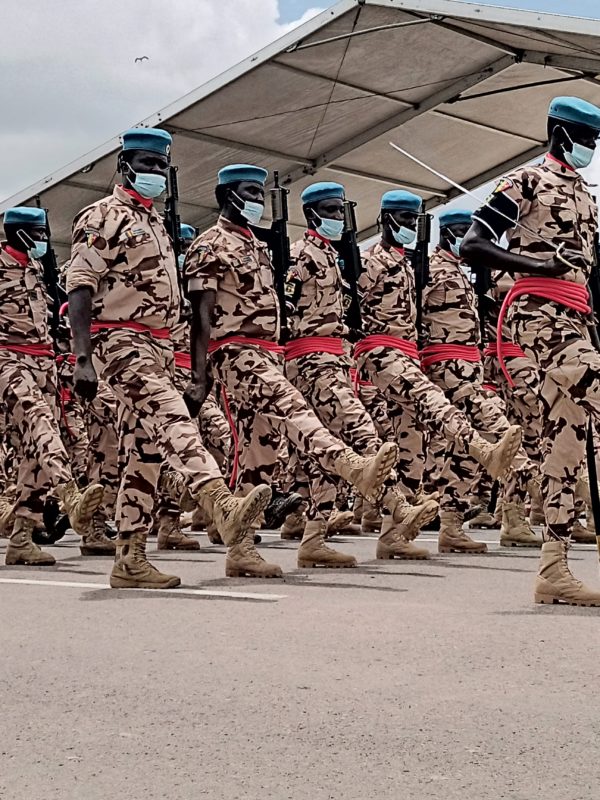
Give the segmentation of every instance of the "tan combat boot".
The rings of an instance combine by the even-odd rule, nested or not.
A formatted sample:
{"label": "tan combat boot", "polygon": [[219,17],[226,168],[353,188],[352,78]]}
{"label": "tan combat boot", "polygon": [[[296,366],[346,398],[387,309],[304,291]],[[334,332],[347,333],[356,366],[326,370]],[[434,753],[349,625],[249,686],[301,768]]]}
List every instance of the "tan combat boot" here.
{"label": "tan combat boot", "polygon": [[485,529],[492,530],[499,529],[500,525],[494,515],[492,514],[484,508],[467,522],[467,527],[470,529]]}
{"label": "tan combat boot", "polygon": [[568,546],[565,541],[552,540],[543,543],[540,558],[539,571],[535,581],[534,594],[535,603],[546,604],[552,604],[562,602],[573,605],[582,606],[600,606],[600,592],[590,589],[572,575],[569,568],[567,558]]}
{"label": "tan combat boot", "polygon": [[513,547],[540,548],[542,545],[542,539],[533,532],[528,522],[523,504],[512,502],[504,502],[502,510],[502,523],[500,541],[500,545],[504,547]]}
{"label": "tan combat boot", "polygon": [[385,482],[394,468],[399,455],[397,446],[392,443],[383,443],[376,455],[361,457],[349,448],[342,452],[335,460],[334,468],[337,475],[349,483],[369,502],[377,503]]}
{"label": "tan combat boot", "polygon": [[85,532],[82,537],[82,541],[80,547],[80,551],[83,556],[104,556],[106,555],[115,556],[116,552],[116,547],[115,542],[106,536],[106,519],[103,513],[97,511],[94,515]]}
{"label": "tan combat boot", "polygon": [[282,569],[277,565],[268,563],[258,552],[254,543],[254,530],[250,529],[239,541],[228,547],[226,559],[225,570],[227,577],[274,578],[283,577]]}
{"label": "tan combat boot", "polygon": [[370,503],[364,502],[363,505],[363,512],[361,520],[361,529],[363,534],[378,533],[380,532],[382,525],[382,516],[378,508]]}
{"label": "tan combat boot", "polygon": [[329,538],[338,533],[352,533],[360,536],[360,525],[356,526],[358,529],[358,534],[356,531],[351,529],[354,524],[354,516],[352,511],[341,511],[335,508],[331,513],[326,525],[326,538]]}
{"label": "tan combat boot", "polygon": [[32,540],[32,534],[36,524],[31,520],[20,517],[16,517],[10,537],[5,558],[5,562],[6,566],[19,565],[42,566],[51,566],[56,563],[53,556],[41,550]]}
{"label": "tan combat boot", "polygon": [[385,493],[383,503],[390,512],[393,520],[396,524],[406,524],[407,519],[419,517],[423,519],[419,528],[436,517],[439,510],[439,505],[437,501],[429,498],[423,502],[410,504],[397,484]]}
{"label": "tan combat boot", "polygon": [[355,567],[357,563],[354,557],[335,550],[325,544],[326,523],[322,520],[308,520],[305,527],[303,538],[298,551],[297,564],[299,568],[315,568],[319,566],[329,568],[344,568]]}
{"label": "tan combat boot", "polygon": [[14,511],[15,503],[3,496],[0,496],[0,537],[6,537],[10,535],[15,521]]}
{"label": "tan combat boot", "polygon": [[[397,558],[407,560],[424,560],[430,558],[430,552],[425,548],[418,548],[412,542],[413,537],[410,524],[396,524],[391,516],[384,516],[380,536],[377,543],[376,559],[385,560]],[[437,515],[437,503],[433,503],[433,516]]]}
{"label": "tan combat boot", "polygon": [[178,587],[181,583],[180,578],[162,573],[148,562],[146,555],[146,535],[137,533],[125,538],[118,538],[116,542],[116,556],[110,578],[110,584],[111,588],[164,589]]}
{"label": "tan combat boot", "polygon": [[224,543],[214,523],[210,523],[207,527],[207,536],[212,545],[223,545]]}
{"label": "tan combat boot", "polygon": [[287,515],[281,530],[280,535],[282,540],[301,540],[304,532],[306,521],[304,515],[300,510]]}
{"label": "tan combat boot", "polygon": [[511,425],[497,443],[488,442],[476,433],[468,448],[469,452],[486,470],[490,476],[495,480],[502,476],[511,465],[521,446],[522,434],[522,428],[517,425]]}
{"label": "tan combat boot", "polygon": [[104,491],[103,487],[97,484],[88,486],[81,492],[78,488],[74,479],[57,487],[56,494],[60,501],[63,510],[69,518],[71,528],[81,536],[85,535],[90,522],[94,514],[102,503]]}
{"label": "tan combat boot", "polygon": [[243,537],[248,529],[253,528],[258,521],[260,516],[270,502],[271,490],[267,485],[261,485],[254,488],[244,497],[234,497],[231,493],[223,479],[213,479],[202,486],[196,500],[205,505],[224,543],[229,547]]}
{"label": "tan combat boot", "polygon": [[171,499],[183,512],[191,512],[195,511],[197,504],[191,494],[182,475],[174,470],[165,470],[161,473],[158,488],[158,493],[164,495]]}
{"label": "tan combat boot", "polygon": [[164,550],[196,551],[200,550],[200,545],[197,540],[187,536],[182,532],[180,524],[180,515],[167,512],[163,512],[158,515],[159,526],[158,533],[157,550]]}
{"label": "tan combat boot", "polygon": [[438,541],[438,553],[448,553],[481,554],[487,552],[487,545],[473,540],[463,531],[462,524],[463,517],[461,513],[454,511],[442,511],[440,514],[440,529]]}
{"label": "tan combat boot", "polygon": [[192,513],[191,528],[192,532],[201,532],[206,530],[210,524],[210,520],[204,509],[197,505]]}
{"label": "tan combat boot", "polygon": [[596,535],[594,531],[583,525],[579,519],[574,522],[571,531],[571,541],[580,544],[596,544]]}

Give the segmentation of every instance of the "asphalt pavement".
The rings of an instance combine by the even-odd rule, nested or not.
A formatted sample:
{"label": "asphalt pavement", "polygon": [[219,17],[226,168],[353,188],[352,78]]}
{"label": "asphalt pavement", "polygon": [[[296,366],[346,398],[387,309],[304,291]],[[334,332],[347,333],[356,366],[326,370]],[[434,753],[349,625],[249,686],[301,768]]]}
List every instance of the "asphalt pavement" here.
{"label": "asphalt pavement", "polygon": [[[599,673],[600,609],[535,606],[531,599],[538,552],[499,549],[497,531],[472,534],[491,544],[486,556],[437,556],[426,562],[375,561],[375,537],[335,539],[336,546],[356,555],[361,564],[354,570],[296,570],[296,544],[267,534],[260,551],[287,571],[284,580],[225,579],[224,548],[211,546],[203,535],[200,553],[151,553],[160,569],[182,576],[184,587],[166,592],[109,590],[110,558],[82,558],[72,534],[50,549],[59,562],[56,568],[0,568],[0,797],[4,800],[268,800],[414,800],[587,800],[599,795],[600,700],[596,680]],[[571,551],[573,572],[598,586],[598,557],[594,547],[578,546]],[[435,551],[435,533],[419,539]],[[0,540],[1,564],[6,540]]]}

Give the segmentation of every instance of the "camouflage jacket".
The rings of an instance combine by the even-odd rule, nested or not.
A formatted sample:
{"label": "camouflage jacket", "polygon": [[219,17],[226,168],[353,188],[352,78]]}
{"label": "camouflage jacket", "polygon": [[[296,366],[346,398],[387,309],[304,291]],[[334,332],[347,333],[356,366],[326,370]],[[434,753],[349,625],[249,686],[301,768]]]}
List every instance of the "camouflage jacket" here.
{"label": "camouflage jacket", "polygon": [[388,335],[416,342],[416,312],[414,272],[405,254],[403,249],[386,245],[379,241],[362,254],[363,271],[359,279],[358,286],[362,297],[361,308],[364,334],[369,335]]}
{"label": "camouflage jacket", "polygon": [[49,300],[43,278],[43,268],[37,260],[29,260],[26,266],[22,265],[5,250],[6,242],[1,242],[0,247],[0,345],[15,344],[21,345],[38,344],[51,344],[48,323]]}

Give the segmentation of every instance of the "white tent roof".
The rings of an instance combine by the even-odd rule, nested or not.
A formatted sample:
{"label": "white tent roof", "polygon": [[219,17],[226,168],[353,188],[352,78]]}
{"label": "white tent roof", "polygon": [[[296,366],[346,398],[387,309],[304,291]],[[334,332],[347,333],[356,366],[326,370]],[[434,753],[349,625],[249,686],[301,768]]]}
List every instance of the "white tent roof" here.
{"label": "white tent roof", "polygon": [[[203,229],[213,222],[217,213],[213,191],[217,169],[230,162],[251,162],[279,172],[281,181],[290,187],[291,237],[297,236],[302,227],[299,191],[313,180],[337,180],[345,183],[347,195],[358,202],[358,220],[362,238],[372,233],[382,191],[399,186],[418,191],[430,207],[453,198],[458,192],[388,147],[391,139],[469,188],[478,186],[545,151],[545,120],[549,99],[558,94],[578,95],[600,106],[600,21],[442,0],[343,0],[241,63],[142,122],[144,126],[163,126],[174,135],[173,157],[179,168],[181,219]],[[0,204],[0,212],[15,204],[34,204],[36,196],[49,209],[56,249],[63,258],[68,252],[72,218],[81,208],[111,192],[115,174],[117,137]]]}

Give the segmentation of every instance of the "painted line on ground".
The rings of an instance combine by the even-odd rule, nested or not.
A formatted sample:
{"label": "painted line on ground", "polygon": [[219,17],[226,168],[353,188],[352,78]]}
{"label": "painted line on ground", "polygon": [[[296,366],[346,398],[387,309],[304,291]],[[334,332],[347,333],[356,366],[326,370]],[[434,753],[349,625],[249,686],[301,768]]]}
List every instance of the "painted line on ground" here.
{"label": "painted line on ground", "polygon": [[[257,600],[275,602],[286,598],[286,595],[268,594],[202,589],[194,589],[183,587],[168,589],[127,589],[126,592],[150,592],[154,594],[187,595],[221,598]],[[0,578],[0,584],[16,584],[36,586],[55,586],[67,588],[91,589],[107,591],[117,591],[103,584],[87,582],[57,581],[11,578]]]}

